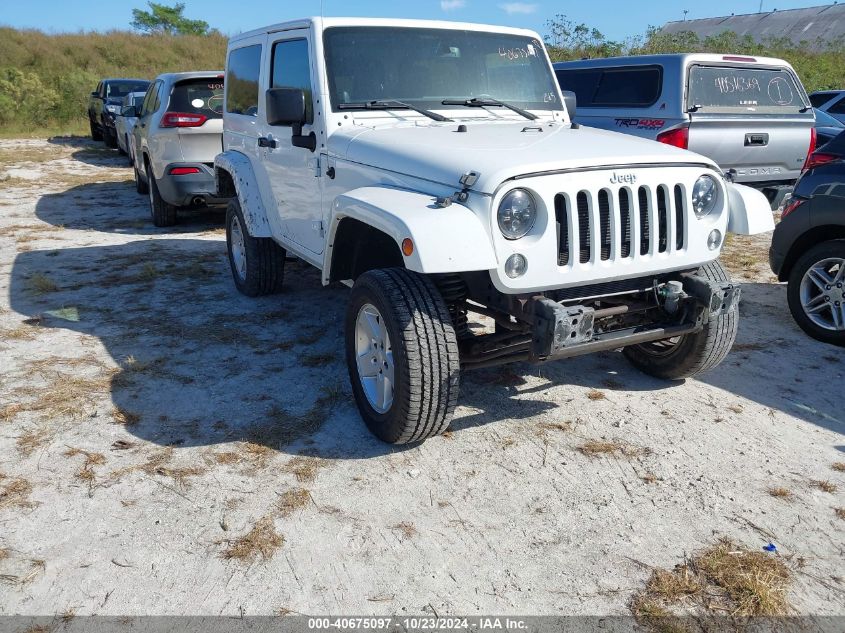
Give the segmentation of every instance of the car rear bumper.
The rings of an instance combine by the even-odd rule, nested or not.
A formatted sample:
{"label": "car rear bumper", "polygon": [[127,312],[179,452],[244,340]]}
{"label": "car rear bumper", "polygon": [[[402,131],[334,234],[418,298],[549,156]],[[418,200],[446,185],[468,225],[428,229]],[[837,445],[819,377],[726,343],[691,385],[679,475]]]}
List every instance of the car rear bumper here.
{"label": "car rear bumper", "polygon": [[[203,163],[171,163],[165,167],[163,176],[156,181],[160,194],[165,201],[175,206],[195,206],[199,205],[216,206],[221,206],[228,203],[228,198],[217,197],[216,184],[213,168]],[[197,169],[197,173],[181,174],[177,175],[172,173],[174,169],[180,168]]]}

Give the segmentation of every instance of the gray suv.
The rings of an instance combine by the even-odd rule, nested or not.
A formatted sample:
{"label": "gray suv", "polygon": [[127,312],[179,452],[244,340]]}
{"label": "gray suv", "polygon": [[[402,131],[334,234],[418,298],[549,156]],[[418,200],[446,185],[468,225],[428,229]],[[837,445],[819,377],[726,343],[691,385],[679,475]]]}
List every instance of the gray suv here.
{"label": "gray suv", "polygon": [[228,200],[217,197],[213,165],[215,156],[222,151],[223,70],[163,74],[158,76],[148,90],[137,114],[138,120],[133,130],[134,170],[137,192],[149,194],[152,219],[155,226],[170,226],[176,223],[178,208],[225,205]]}
{"label": "gray suv", "polygon": [[555,63],[554,68],[561,89],[575,92],[577,97],[577,123],[648,138],[693,151],[712,159],[737,182],[762,190],[774,208],[791,189],[808,157],[815,150],[814,114],[805,91],[796,73],[788,63],[780,59],[732,55],[702,54],[667,54],[595,59]]}

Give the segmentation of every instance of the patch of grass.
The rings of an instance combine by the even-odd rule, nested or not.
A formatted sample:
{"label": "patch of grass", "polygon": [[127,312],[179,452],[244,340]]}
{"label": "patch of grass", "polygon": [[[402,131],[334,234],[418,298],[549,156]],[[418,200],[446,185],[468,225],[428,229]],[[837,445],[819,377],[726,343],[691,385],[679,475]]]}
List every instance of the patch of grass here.
{"label": "patch of grass", "polygon": [[31,340],[37,337],[38,331],[37,327],[26,325],[22,325],[14,328],[0,328],[0,340]]}
{"label": "patch of grass", "polygon": [[391,529],[400,531],[406,539],[410,539],[417,535],[418,531],[412,523],[404,521],[390,527]]}
{"label": "patch of grass", "polygon": [[272,559],[278,549],[282,547],[285,541],[284,536],[276,532],[272,516],[265,516],[256,523],[247,534],[236,539],[227,541],[228,545],[222,554],[223,558],[227,560],[236,560],[242,562],[251,562],[260,557],[266,560]]}
{"label": "patch of grass", "polygon": [[743,406],[738,404],[732,404],[734,405],[730,405],[726,408],[734,413],[739,414],[743,412],[744,410]]}
{"label": "patch of grass", "polygon": [[323,460],[314,457],[302,456],[295,456],[282,467],[282,471],[293,474],[299,483],[309,483],[314,481],[320,468],[323,466]]}
{"label": "patch of grass", "polygon": [[31,559],[29,562],[29,569],[27,573],[21,576],[11,575],[6,574],[0,575],[0,579],[12,584],[25,585],[33,581],[36,577],[44,572],[46,568],[46,564],[44,560],[36,559]]}
{"label": "patch of grass", "polygon": [[570,421],[565,421],[563,422],[542,422],[537,425],[537,428],[542,431],[570,432],[573,428],[573,423]]}
{"label": "patch of grass", "polygon": [[812,480],[810,483],[811,486],[820,490],[827,493],[835,493],[837,489],[837,485],[828,480]]}
{"label": "patch of grass", "polygon": [[839,507],[838,508],[834,508],[834,512],[836,516],[840,519],[841,519],[845,520],[845,508]]}
{"label": "patch of grass", "polygon": [[3,422],[11,420],[20,412],[23,411],[23,407],[18,403],[14,403],[0,407],[0,422]]}
{"label": "patch of grass", "polygon": [[310,491],[303,488],[296,488],[288,490],[281,494],[279,499],[276,504],[277,509],[282,517],[288,517],[296,511],[305,507],[309,502],[311,498]]}
{"label": "patch of grass", "polygon": [[144,264],[144,265],[138,275],[138,279],[142,281],[150,281],[154,280],[159,277],[159,271],[153,263],[148,262]]}
{"label": "patch of grass", "polygon": [[676,614],[708,613],[721,616],[727,614],[736,617],[763,616],[783,616],[791,611],[787,598],[787,591],[791,578],[790,572],[781,559],[759,551],[751,551],[735,544],[727,539],[722,539],[718,543],[679,565],[674,570],[654,569],[644,589],[633,596],[629,606],[637,621],[655,631],[686,631]]}
{"label": "patch of grass", "polygon": [[836,471],[841,472],[845,472],[845,462],[836,462],[831,465],[831,468]]}
{"label": "patch of grass", "polygon": [[645,472],[647,473],[640,474],[639,477],[641,480],[647,484],[654,484],[661,480],[655,474],[650,472]]}
{"label": "patch of grass", "polygon": [[43,273],[35,273],[28,278],[28,281],[30,290],[37,295],[55,292],[59,290],[59,286],[51,279]]}
{"label": "patch of grass", "polygon": [[95,476],[93,469],[94,466],[102,465],[106,463],[106,457],[100,453],[91,452],[76,448],[70,448],[63,453],[67,457],[74,457],[80,455],[85,457],[82,467],[75,475],[77,479],[87,482],[90,484],[94,482]]}
{"label": "patch of grass", "polygon": [[606,399],[606,395],[601,391],[596,389],[590,389],[586,394],[587,398],[592,401],[598,401]]}
{"label": "patch of grass", "polygon": [[121,407],[115,407],[112,413],[112,417],[115,423],[126,426],[130,426],[140,422],[141,416],[138,414],[127,410]]}
{"label": "patch of grass", "polygon": [[30,482],[22,478],[9,479],[7,482],[3,477],[0,477],[0,509],[16,507],[18,508],[31,507],[32,503],[28,500],[32,490],[32,486]]}
{"label": "patch of grass", "polygon": [[52,436],[47,430],[41,429],[34,429],[24,433],[17,438],[16,445],[18,450],[22,455],[27,456],[48,442]]}
{"label": "patch of grass", "polygon": [[10,553],[8,549],[6,548],[0,548],[0,560],[4,560],[9,558],[10,557]]}
{"label": "patch of grass", "polygon": [[577,447],[577,450],[589,457],[597,457],[603,455],[621,455],[629,458],[642,457],[650,454],[651,450],[645,447],[640,447],[618,440],[590,440]]}
{"label": "patch of grass", "polygon": [[784,487],[768,487],[767,492],[770,496],[783,499],[792,499],[793,494],[790,490]]}
{"label": "patch of grass", "polygon": [[132,472],[142,472],[150,476],[156,475],[171,478],[183,489],[189,487],[189,478],[204,475],[207,470],[196,466],[177,466],[172,464],[173,454],[173,449],[169,447],[160,450],[148,457],[147,461],[141,464],[126,467],[112,472],[109,477],[115,481]]}
{"label": "patch of grass", "polygon": [[46,417],[53,418],[66,415],[77,415],[99,397],[108,394],[111,384],[111,377],[117,370],[110,369],[96,377],[90,378],[72,375],[61,372],[53,372],[47,379],[47,383],[42,386],[34,386],[30,385],[19,387],[13,391],[16,396],[24,398],[20,403],[24,410],[42,413]]}

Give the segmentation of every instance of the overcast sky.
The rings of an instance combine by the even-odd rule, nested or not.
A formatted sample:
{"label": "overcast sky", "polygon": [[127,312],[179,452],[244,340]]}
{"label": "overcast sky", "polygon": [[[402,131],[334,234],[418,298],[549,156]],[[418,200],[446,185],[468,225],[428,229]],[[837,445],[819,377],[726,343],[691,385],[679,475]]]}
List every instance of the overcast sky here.
{"label": "overcast sky", "polygon": [[[684,18],[684,9],[688,9],[687,18],[710,17],[740,13],[754,13],[760,9],[760,0],[711,0],[705,2],[686,0],[652,0],[648,2],[625,0],[595,0],[572,2],[556,2],[540,0],[515,1],[449,0],[322,0],[322,12],[328,16],[362,16],[443,19],[508,25],[533,29],[546,35],[545,22],[559,13],[598,29],[611,39],[620,39],[644,33],[648,26]],[[37,28],[51,32],[90,30],[127,29],[131,20],[132,8],[147,6],[143,0],[39,0],[28,2],[21,0],[0,0],[0,24]],[[224,33],[231,34],[294,18],[321,14],[321,0],[185,0],[187,17],[203,19]],[[822,3],[778,0],[762,2],[765,11],[815,6]]]}

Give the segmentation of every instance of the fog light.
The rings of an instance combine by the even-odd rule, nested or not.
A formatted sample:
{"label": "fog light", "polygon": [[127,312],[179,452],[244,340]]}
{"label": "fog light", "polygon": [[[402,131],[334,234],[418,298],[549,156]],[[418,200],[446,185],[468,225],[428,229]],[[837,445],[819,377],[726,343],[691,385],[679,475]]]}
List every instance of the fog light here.
{"label": "fog light", "polygon": [[722,236],[720,231],[714,228],[710,233],[708,237],[707,243],[709,250],[716,250],[721,244],[722,240]]}
{"label": "fog light", "polygon": [[516,278],[524,275],[527,270],[527,260],[522,254],[513,254],[506,260],[505,267],[505,272],[508,277],[512,278]]}

